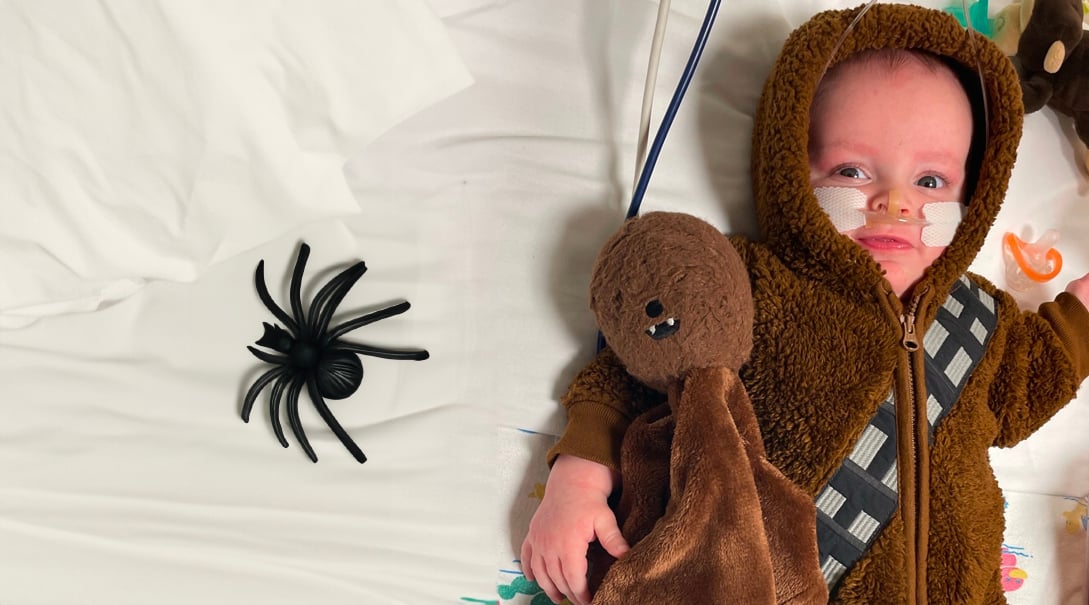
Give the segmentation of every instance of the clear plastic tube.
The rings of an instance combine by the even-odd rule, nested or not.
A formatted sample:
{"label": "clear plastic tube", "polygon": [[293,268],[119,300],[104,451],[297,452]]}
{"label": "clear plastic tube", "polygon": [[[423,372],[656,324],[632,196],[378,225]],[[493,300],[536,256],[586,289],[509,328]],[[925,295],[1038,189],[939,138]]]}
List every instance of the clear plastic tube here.
{"label": "clear plastic tube", "polygon": [[671,4],[671,0],[659,0],[659,5],[644,86],[634,171],[633,172],[633,192],[638,185],[646,154],[649,137],[650,119],[653,103],[654,89],[656,82],[662,47]]}

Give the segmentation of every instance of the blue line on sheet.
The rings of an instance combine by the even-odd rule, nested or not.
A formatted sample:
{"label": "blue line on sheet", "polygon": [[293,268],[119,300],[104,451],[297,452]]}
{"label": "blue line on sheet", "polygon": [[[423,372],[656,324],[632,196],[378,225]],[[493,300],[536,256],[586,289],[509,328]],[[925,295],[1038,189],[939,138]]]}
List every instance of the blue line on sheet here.
{"label": "blue line on sheet", "polygon": [[515,430],[525,433],[537,435],[541,435],[554,436],[549,434],[524,428],[518,428]]}

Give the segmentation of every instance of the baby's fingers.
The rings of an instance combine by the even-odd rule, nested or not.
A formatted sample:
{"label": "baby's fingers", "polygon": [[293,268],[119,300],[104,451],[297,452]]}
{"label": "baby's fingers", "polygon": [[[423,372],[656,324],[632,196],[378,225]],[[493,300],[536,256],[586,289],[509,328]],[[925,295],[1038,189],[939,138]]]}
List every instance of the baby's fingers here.
{"label": "baby's fingers", "polygon": [[618,559],[630,549],[618,526],[615,516],[610,514],[600,516],[597,520],[595,527],[595,532],[602,547],[612,556]]}
{"label": "baby's fingers", "polygon": [[537,583],[545,592],[553,603],[561,603],[570,592],[565,579],[562,565],[558,559],[550,562],[547,566],[547,573],[539,574],[540,578]]}
{"label": "baby's fingers", "polygon": [[584,552],[561,562],[566,586],[564,593],[574,605],[590,605],[591,599],[587,579],[587,560]]}
{"label": "baby's fingers", "polygon": [[541,557],[534,558],[532,547],[526,542],[522,545],[521,556],[522,569],[526,580],[536,583],[554,603],[560,603],[564,597],[563,592],[552,580],[547,566]]}
{"label": "baby's fingers", "polygon": [[1066,286],[1066,291],[1072,294],[1076,297],[1089,309],[1089,275],[1073,280]]}
{"label": "baby's fingers", "polygon": [[532,566],[533,556],[533,551],[528,539],[523,542],[520,553],[520,558],[522,570],[527,580],[531,581],[535,581],[535,574]]}

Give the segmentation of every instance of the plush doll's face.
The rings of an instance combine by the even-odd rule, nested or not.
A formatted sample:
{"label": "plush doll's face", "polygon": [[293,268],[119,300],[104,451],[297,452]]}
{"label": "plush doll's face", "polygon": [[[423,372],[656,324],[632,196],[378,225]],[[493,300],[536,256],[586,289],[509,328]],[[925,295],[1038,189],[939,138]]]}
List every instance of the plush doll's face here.
{"label": "plush doll's face", "polygon": [[737,371],[751,351],[752,305],[748,274],[739,256],[725,237],[710,225],[690,215],[656,212],[631,219],[606,243],[595,264],[591,285],[591,306],[608,344],[624,363],[629,373],[649,386],[663,391],[693,368],[726,367]]}

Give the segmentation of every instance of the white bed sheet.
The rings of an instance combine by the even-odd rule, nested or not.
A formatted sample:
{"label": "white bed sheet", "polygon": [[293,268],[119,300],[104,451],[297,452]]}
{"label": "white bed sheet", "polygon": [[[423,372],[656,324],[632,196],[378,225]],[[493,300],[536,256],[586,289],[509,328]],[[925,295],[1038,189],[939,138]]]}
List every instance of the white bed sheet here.
{"label": "white bed sheet", "polygon": [[[516,547],[545,477],[540,455],[564,425],[558,395],[592,353],[595,332],[585,299],[589,270],[598,247],[622,220],[633,172],[636,126],[656,3],[591,0],[431,0],[431,5],[474,84],[415,113],[353,155],[343,173],[359,207],[349,217],[316,217],[207,268],[191,282],[156,281],[107,309],[44,318],[24,329],[0,332],[0,377],[6,418],[0,433],[0,598],[4,605],[85,603],[529,603],[534,595],[515,591]],[[313,246],[304,294],[358,257],[370,267],[343,305],[342,318],[407,298],[410,311],[359,330],[357,341],[430,350],[427,362],[363,359],[367,374],[358,393],[331,408],[371,459],[362,466],[351,459],[303,398],[303,421],[320,461],[312,465],[288,431],[289,449],[277,446],[260,402],[249,426],[238,418],[240,398],[262,365],[245,351],[271,317],[252,291],[253,266],[263,257],[273,295],[285,302],[287,273],[300,240]],[[750,118],[765,74],[787,32],[818,9],[855,4],[830,0],[726,1],[695,81],[665,147],[643,208],[690,211],[729,231],[755,231],[747,196]],[[1070,151],[1069,123],[1046,111],[1030,117],[1007,204],[976,268],[1002,284],[999,236],[1005,230],[1060,228],[1066,265],[1061,282],[1089,270],[1089,224],[1083,209],[1089,188]],[[992,455],[1001,484],[1012,492],[1061,498],[1089,497],[1089,397],[1082,396],[1024,445]],[[706,6],[702,0],[674,0],[657,90],[655,124],[675,86]],[[1069,578],[1055,603],[1084,602],[1085,586]],[[1062,287],[1056,282],[1020,298],[1029,307]]]}
{"label": "white bed sheet", "polygon": [[8,213],[0,228],[0,329],[26,325],[37,318],[63,312],[90,311],[130,295],[151,279],[191,281],[209,266],[309,222],[356,213],[358,207],[340,175],[343,163],[350,155],[403,118],[469,84],[469,78],[441,23],[422,0],[379,3],[321,0],[315,4],[205,1],[171,2],[114,0],[105,3],[11,0],[0,5],[0,182]]}

